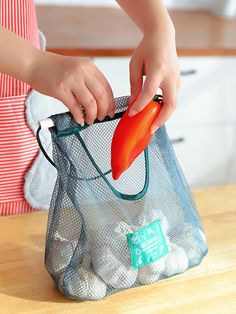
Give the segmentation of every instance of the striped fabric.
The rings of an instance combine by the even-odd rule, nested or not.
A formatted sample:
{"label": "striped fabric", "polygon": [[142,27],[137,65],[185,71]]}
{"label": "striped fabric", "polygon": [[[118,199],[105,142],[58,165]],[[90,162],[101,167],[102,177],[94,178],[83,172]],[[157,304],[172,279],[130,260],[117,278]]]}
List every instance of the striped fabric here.
{"label": "striped fabric", "polygon": [[[31,165],[38,152],[38,145],[32,132],[27,125],[25,115],[25,99],[30,89],[29,85],[10,76],[0,73],[0,216],[12,214],[24,213],[34,211],[24,198],[23,185],[24,187],[24,176]],[[39,41],[35,8],[32,0],[0,0],[0,25],[16,33],[37,47],[39,47]]]}
{"label": "striped fabric", "polygon": [[[37,23],[36,14],[34,5],[33,0],[0,0],[0,25],[5,28],[10,30],[19,35],[34,45],[34,46],[39,47],[39,43]],[[0,97],[12,96],[26,94],[30,88],[27,83],[14,79],[14,78],[4,74],[0,74],[0,82],[1,86],[0,93]]]}

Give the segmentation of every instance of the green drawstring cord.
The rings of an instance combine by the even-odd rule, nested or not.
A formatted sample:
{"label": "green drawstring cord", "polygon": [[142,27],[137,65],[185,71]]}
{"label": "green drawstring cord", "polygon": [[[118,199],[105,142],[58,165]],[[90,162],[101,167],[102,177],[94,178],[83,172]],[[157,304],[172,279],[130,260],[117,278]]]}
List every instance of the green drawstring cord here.
{"label": "green drawstring cord", "polygon": [[39,134],[41,129],[41,126],[39,126],[38,130],[37,128],[36,136],[38,144],[46,159],[56,168],[56,165],[55,164],[48,155],[43,146],[41,142]]}
{"label": "green drawstring cord", "polygon": [[[41,150],[45,157],[52,165],[53,166],[56,168],[56,165],[55,164],[48,155],[43,146],[41,142],[39,134],[41,130],[41,126],[39,126],[38,130],[37,128],[36,136],[38,144]],[[86,179],[82,178],[76,178],[79,180],[90,181],[101,178],[101,176],[99,175],[97,176],[95,176],[91,178]],[[111,170],[106,171],[103,175],[105,176],[110,173],[111,173]]]}

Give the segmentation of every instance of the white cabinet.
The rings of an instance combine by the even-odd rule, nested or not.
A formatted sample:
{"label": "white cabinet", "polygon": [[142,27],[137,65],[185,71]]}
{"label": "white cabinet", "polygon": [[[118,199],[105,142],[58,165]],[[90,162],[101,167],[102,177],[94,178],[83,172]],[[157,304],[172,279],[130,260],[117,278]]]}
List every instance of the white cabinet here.
{"label": "white cabinet", "polygon": [[178,100],[177,110],[168,123],[176,125],[202,125],[216,123],[228,123],[236,121],[236,99],[234,95],[234,91],[236,84],[236,58],[228,57],[183,57],[179,59],[180,68],[183,75],[181,77],[181,87]]}
{"label": "white cabinet", "polygon": [[176,112],[167,123],[167,128],[170,138],[181,138],[184,140],[174,145],[175,152],[188,181],[192,187],[202,187],[212,185],[218,185],[236,182],[236,152],[235,148],[236,138],[236,99],[234,94],[236,79],[236,57],[182,57],[180,60],[180,68],[183,73],[193,73],[191,74],[182,76],[181,85]]}
{"label": "white cabinet", "polygon": [[235,140],[236,127],[231,125],[220,126],[212,126],[190,127],[168,127],[168,133],[170,138],[174,140],[182,138],[180,139],[182,140],[173,145],[175,151],[179,162],[189,183],[191,183],[191,187],[197,187],[215,185],[224,184],[229,181],[230,170],[233,164],[233,160]]}
{"label": "white cabinet", "polygon": [[101,71],[105,76],[109,82],[113,91],[115,97],[121,96],[130,95],[129,72],[129,62],[130,58],[126,57],[100,57],[98,58],[94,58],[93,61],[95,64]]}
{"label": "white cabinet", "polygon": [[[236,77],[236,57],[180,57],[179,61],[182,74],[181,87],[178,99],[177,109],[172,117],[166,124],[168,133],[171,139],[177,142],[173,146],[180,164],[187,179],[192,187],[202,187],[212,185],[216,185],[236,182],[236,99],[235,95]],[[115,96],[129,95],[129,58],[123,57],[119,58],[95,58],[94,62],[107,78],[111,85]]]}

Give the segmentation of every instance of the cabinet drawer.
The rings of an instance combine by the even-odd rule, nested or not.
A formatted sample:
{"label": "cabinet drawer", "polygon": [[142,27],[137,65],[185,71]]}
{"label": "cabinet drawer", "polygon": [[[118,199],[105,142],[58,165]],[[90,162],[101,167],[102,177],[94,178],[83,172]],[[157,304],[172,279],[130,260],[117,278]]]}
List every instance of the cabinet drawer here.
{"label": "cabinet drawer", "polygon": [[[175,127],[167,126],[167,130],[170,138],[174,142],[173,147],[176,153],[178,160],[189,183],[192,187],[201,187],[205,186],[223,184],[229,182],[230,171],[235,153],[235,136],[236,128],[233,126],[191,127],[193,128]],[[175,141],[181,137],[182,141]]]}
{"label": "cabinet drawer", "polygon": [[234,86],[236,79],[236,58],[232,57],[184,57],[179,58],[180,68],[183,75],[181,77],[181,86],[177,104],[177,108],[174,114],[170,120],[170,124],[175,125],[186,125],[217,123],[232,122],[236,122],[236,102],[234,92]]}

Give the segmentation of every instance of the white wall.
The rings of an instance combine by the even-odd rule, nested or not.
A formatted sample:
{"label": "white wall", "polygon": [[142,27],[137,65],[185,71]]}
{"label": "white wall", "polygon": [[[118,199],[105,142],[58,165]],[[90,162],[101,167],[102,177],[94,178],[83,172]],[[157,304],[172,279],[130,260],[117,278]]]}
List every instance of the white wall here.
{"label": "white wall", "polygon": [[[71,5],[83,5],[87,6],[92,5],[99,5],[114,6],[118,6],[115,0],[36,0],[34,1],[38,4],[54,4],[64,5],[62,4]],[[205,3],[209,1],[207,0],[164,0],[164,4],[165,3],[167,7],[180,8],[201,8],[205,7]]]}
{"label": "white wall", "polygon": [[117,1],[107,0],[35,0],[35,3],[40,4],[65,5],[82,5],[86,6],[95,5],[116,6],[118,6],[116,2]]}
{"label": "white wall", "polygon": [[[225,17],[232,18],[236,17],[236,0],[163,0],[167,8],[180,9],[207,9],[216,14],[216,15],[220,15]],[[61,5],[75,5],[92,6],[90,5],[107,6],[118,7],[117,1],[113,0],[34,0],[38,4]]]}

